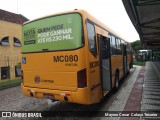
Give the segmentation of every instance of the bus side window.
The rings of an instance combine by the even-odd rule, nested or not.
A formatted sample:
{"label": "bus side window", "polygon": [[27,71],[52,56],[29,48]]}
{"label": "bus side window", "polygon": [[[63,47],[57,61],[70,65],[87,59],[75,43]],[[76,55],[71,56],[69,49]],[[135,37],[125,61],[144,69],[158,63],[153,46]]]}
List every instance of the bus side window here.
{"label": "bus side window", "polygon": [[124,55],[127,55],[127,46],[125,42],[124,45]]}
{"label": "bus side window", "polygon": [[120,39],[117,39],[117,43],[116,41],[117,45],[117,54],[120,55],[122,54],[121,46],[121,42]]}
{"label": "bus side window", "polygon": [[97,52],[96,41],[96,36],[95,38],[96,34],[95,36],[95,30],[94,25],[88,22],[87,21],[87,25],[88,39],[88,43],[89,47],[88,45],[90,51],[95,58],[97,56]]}
{"label": "bus side window", "polygon": [[126,52],[128,55],[128,42],[126,45]]}
{"label": "bus side window", "polygon": [[128,42],[127,45],[127,54],[130,54],[130,48]]}
{"label": "bus side window", "polygon": [[122,47],[121,43],[122,45],[120,38],[119,41],[119,45],[120,49],[119,54],[122,55]]}
{"label": "bus side window", "polygon": [[110,37],[112,38],[112,55],[116,55],[116,40],[114,36]]}
{"label": "bus side window", "polygon": [[108,37],[110,41],[110,55],[112,55],[112,42],[111,35],[108,35]]}
{"label": "bus side window", "polygon": [[120,43],[121,50],[121,54],[122,56],[123,52],[124,47],[123,49],[124,44],[122,39],[121,41],[121,45]]}
{"label": "bus side window", "polygon": [[108,50],[107,52],[108,48],[106,39],[107,39],[107,38],[104,39],[102,39],[102,43],[103,45],[101,49],[102,49],[102,59],[107,59],[108,57],[108,53],[107,55]]}

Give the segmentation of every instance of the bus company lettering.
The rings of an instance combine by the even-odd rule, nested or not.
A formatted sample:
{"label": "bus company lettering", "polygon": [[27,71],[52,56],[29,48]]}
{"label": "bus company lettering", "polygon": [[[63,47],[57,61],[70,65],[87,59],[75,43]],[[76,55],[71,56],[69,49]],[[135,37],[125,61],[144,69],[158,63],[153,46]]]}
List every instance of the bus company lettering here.
{"label": "bus company lettering", "polygon": [[41,82],[43,82],[54,83],[54,80],[41,80]]}
{"label": "bus company lettering", "polygon": [[71,40],[73,39],[72,34],[72,28],[63,28],[63,23],[61,26],[60,24],[58,28],[57,26],[57,30],[55,26],[55,29],[53,25],[53,27],[44,28],[42,29],[38,29],[38,42],[36,43],[43,43],[52,42],[64,40]]}
{"label": "bus company lettering", "polygon": [[78,55],[64,55],[66,56],[60,55],[62,56],[53,56],[53,61],[56,62],[77,62],[78,60]]}
{"label": "bus company lettering", "polygon": [[90,68],[93,68],[99,66],[99,61],[92,61],[94,62],[90,62]]}

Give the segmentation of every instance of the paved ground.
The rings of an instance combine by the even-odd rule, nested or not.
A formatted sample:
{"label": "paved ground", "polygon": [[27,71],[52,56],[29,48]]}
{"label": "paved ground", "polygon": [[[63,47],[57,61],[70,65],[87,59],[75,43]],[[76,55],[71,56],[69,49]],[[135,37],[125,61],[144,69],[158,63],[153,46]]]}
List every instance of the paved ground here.
{"label": "paved ground", "polygon": [[[44,105],[44,106],[48,105],[48,101],[45,99],[39,99],[25,96],[22,94],[21,87],[19,86],[15,87],[9,88],[8,89],[0,90],[0,106],[0,111],[15,111],[13,110],[20,111],[28,111],[37,110],[39,107]],[[127,81],[124,82],[122,87],[120,89],[116,94],[117,97],[113,99],[116,99],[112,104],[113,107],[108,108],[111,111],[117,110],[122,111],[124,107],[125,106],[121,106],[126,102],[127,99],[126,98],[130,93],[131,89],[129,88],[132,88],[135,81],[138,73],[140,69],[141,68],[137,66],[137,67],[131,70],[131,74],[128,77]],[[102,110],[106,110],[106,108],[104,107],[100,109]],[[50,107],[52,104],[51,102]],[[43,109],[43,108],[44,107],[40,108]],[[118,106],[116,107],[113,106]],[[120,104],[122,105],[119,105]]]}
{"label": "paved ground", "polygon": [[[135,66],[134,67],[129,74],[126,79],[124,79],[119,90],[115,93],[108,96],[106,98],[102,103],[97,104],[88,106],[84,105],[80,105],[71,103],[61,102],[49,102],[45,99],[38,99],[24,96],[21,92],[20,86],[7,89],[3,90],[0,90],[0,111],[52,111],[56,111],[54,110],[61,111],[65,110],[72,111],[109,111],[139,111],[137,110],[145,111],[156,110],[160,111],[160,86],[159,88],[160,82],[160,63],[156,62],[147,62],[145,67]],[[98,117],[97,115],[93,115],[93,116],[89,118],[84,118],[87,119],[100,120],[98,119],[104,120],[108,119],[109,120],[125,120],[125,119],[129,120],[134,119],[132,120],[137,120],[141,119],[148,120],[148,118],[142,117],[134,117],[130,118],[124,117],[125,118],[115,117]],[[77,117],[75,118],[70,117],[68,118],[61,118],[57,117],[59,118],[53,118],[59,120],[59,119],[68,120],[72,119],[73,120],[78,120],[82,119]],[[152,117],[149,119],[158,119]],[[47,119],[51,119],[49,118],[44,118]],[[143,81],[144,79],[144,83],[143,85]],[[142,93],[142,89],[143,87],[143,91]],[[141,100],[142,97],[142,102]]]}
{"label": "paved ground", "polygon": [[[126,104],[131,92],[136,80],[138,75],[141,68],[140,66],[136,66],[130,71],[134,71],[133,73],[131,72],[129,77],[128,75],[128,78],[124,83],[123,82],[121,87],[116,94],[114,99],[113,102],[108,109],[105,110],[108,111],[123,111],[125,107]],[[120,118],[121,117],[106,118],[105,117],[102,119],[106,120],[104,119],[113,120],[119,120]]]}
{"label": "paved ground", "polygon": [[[159,112],[160,114],[159,110],[160,112],[160,62],[147,62],[145,66],[145,71],[144,80],[143,91],[141,105],[141,111],[146,111],[146,112],[150,111],[154,111],[154,113]],[[150,119],[160,119],[160,116],[159,118],[155,117],[150,117]],[[145,117],[142,119],[146,119]]]}
{"label": "paved ground", "polygon": [[0,90],[0,111],[33,111],[41,106],[46,105],[47,105],[47,100],[43,99],[38,99],[24,96],[21,91],[21,89],[19,85],[18,87],[14,87],[2,90]]}
{"label": "paved ground", "polygon": [[[79,105],[70,103],[62,102],[57,102],[53,103],[49,102],[45,99],[38,99],[24,96],[21,91],[21,90],[20,86],[7,89],[3,90],[0,91],[0,101],[1,99],[0,106],[0,111],[56,111],[54,110],[61,111],[65,110],[74,111],[94,111],[92,110],[101,111],[123,111],[125,105],[129,95],[136,80],[136,79],[141,67],[137,67],[139,66],[133,68],[130,73],[127,77],[122,83],[119,91],[118,91],[114,94],[109,95],[102,103],[89,106],[83,105]],[[93,115],[93,117],[89,119],[107,119],[105,117],[99,118],[95,118],[96,116],[97,115]],[[116,117],[117,120],[120,118]],[[79,118],[75,118],[73,119],[77,119]],[[67,119],[69,118],[64,118]]]}

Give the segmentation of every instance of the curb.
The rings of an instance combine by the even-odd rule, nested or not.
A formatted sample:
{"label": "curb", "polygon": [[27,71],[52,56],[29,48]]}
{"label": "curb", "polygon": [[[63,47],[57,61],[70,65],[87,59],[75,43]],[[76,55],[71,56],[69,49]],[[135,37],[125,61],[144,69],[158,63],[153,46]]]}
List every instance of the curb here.
{"label": "curb", "polygon": [[0,90],[8,89],[9,88],[13,87],[20,86],[21,83],[16,83],[14,84],[8,85],[0,88]]}

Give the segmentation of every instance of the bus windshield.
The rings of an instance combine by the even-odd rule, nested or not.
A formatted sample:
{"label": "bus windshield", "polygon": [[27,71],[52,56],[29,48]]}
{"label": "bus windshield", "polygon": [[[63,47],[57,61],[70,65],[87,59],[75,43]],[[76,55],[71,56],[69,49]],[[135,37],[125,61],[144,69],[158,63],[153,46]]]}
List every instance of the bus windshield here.
{"label": "bus windshield", "polygon": [[70,50],[82,47],[82,19],[80,14],[76,13],[69,13],[71,14],[66,14],[54,16],[52,16],[45,18],[37,20],[24,24],[22,29],[23,31],[22,49],[22,53],[37,52],[51,51],[66,50]]}

